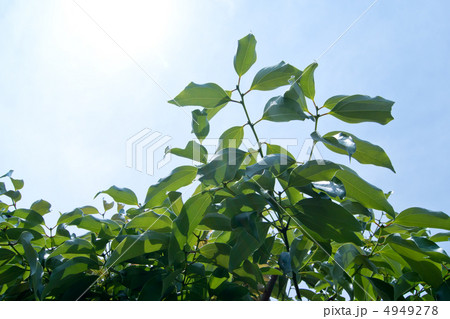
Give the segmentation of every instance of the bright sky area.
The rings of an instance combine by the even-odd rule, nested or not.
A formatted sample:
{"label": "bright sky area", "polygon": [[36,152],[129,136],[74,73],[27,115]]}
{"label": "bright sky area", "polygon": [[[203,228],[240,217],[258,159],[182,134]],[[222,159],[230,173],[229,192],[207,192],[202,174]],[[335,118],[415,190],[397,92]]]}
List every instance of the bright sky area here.
{"label": "bright sky area", "polygon": [[[86,205],[101,207],[102,196],[94,200],[94,194],[113,185],[132,188],[142,203],[148,187],[180,164],[190,163],[176,158],[151,176],[126,166],[126,140],[146,127],[172,137],[169,146],[182,147],[192,138],[190,112],[166,103],[191,81],[198,83],[214,82],[226,89],[234,89],[237,79],[232,62],[239,39],[252,31],[257,40],[258,60],[242,81],[244,87],[249,85],[253,76],[260,68],[276,64],[282,60],[302,69],[315,60],[372,2],[368,0],[318,1],[92,1],[85,0],[45,1],[1,0],[0,5],[0,106],[2,121],[0,132],[1,157],[0,174],[15,169],[13,177],[25,179],[21,206],[26,207],[34,201],[42,198],[52,203],[53,213],[48,218],[50,226],[61,213]],[[318,126],[321,134],[334,130],[343,130],[383,147],[392,160],[397,175],[384,168],[359,164],[353,160],[351,165],[362,177],[386,191],[395,191],[389,200],[398,212],[413,206],[449,212],[448,188],[449,126],[448,86],[450,77],[449,1],[380,0],[337,44],[320,59],[316,75],[316,99],[319,103],[336,94],[357,94],[378,95],[396,102],[393,108],[394,121],[385,126],[374,123],[350,125],[333,118],[324,119]],[[313,129],[313,123],[294,121],[285,124],[262,122],[257,126],[261,138],[298,138],[300,146],[289,149],[295,154]],[[211,121],[211,137],[218,137],[228,127],[244,124],[242,109],[231,104]],[[252,92],[247,101],[252,119],[260,118],[266,101],[285,89],[274,92]],[[326,158],[348,164],[347,157],[333,154],[320,145],[320,153]],[[163,146],[154,156],[163,158]],[[144,73],[151,75],[159,86]],[[130,56],[146,71],[140,69]]]}

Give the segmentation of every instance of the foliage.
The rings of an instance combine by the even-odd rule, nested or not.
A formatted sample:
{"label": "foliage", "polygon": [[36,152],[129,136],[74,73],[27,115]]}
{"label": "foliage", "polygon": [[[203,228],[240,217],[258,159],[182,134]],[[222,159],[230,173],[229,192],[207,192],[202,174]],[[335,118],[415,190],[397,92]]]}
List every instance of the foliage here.
{"label": "foliage", "polygon": [[[238,76],[236,88],[228,91],[213,83],[199,84],[191,83],[170,103],[183,107],[189,105],[201,107],[192,112],[193,132],[199,141],[189,141],[185,148],[168,148],[165,152],[196,161],[196,165],[181,166],[149,188],[145,200],[141,205],[133,190],[113,186],[101,193],[111,197],[115,202],[105,202],[101,211],[91,206],[80,207],[61,215],[53,228],[46,224],[44,216],[50,212],[51,205],[43,200],[36,201],[29,209],[18,208],[24,181],[12,178],[12,170],[1,178],[0,189],[0,300],[267,300],[271,298],[282,300],[450,300],[449,257],[435,242],[448,241],[449,231],[431,235],[430,227],[450,231],[450,217],[444,213],[413,207],[397,213],[388,200],[389,195],[365,180],[347,166],[329,161],[310,158],[300,163],[282,147],[259,142],[256,125],[262,120],[275,122],[312,121],[316,126],[311,135],[315,143],[322,143],[330,150],[360,162],[395,170],[384,149],[347,132],[335,131],[321,135],[318,131],[319,120],[326,115],[348,123],[375,122],[385,125],[393,119],[391,113],[393,102],[383,98],[361,95],[333,96],[322,105],[316,103],[314,73],[318,63],[311,64],[302,71],[284,61],[256,72],[248,91],[241,87],[241,79],[256,61],[256,38],[250,34],[239,41],[233,66]],[[223,133],[215,155],[210,160],[201,142],[209,133],[210,122],[218,111],[227,112],[230,102],[240,105],[245,116],[242,126],[231,127]],[[261,120],[250,120],[245,101],[247,95],[256,91],[269,91],[287,86],[284,94],[270,98],[261,113]],[[257,141],[257,150],[240,148],[246,126]],[[180,188],[197,183],[196,191],[189,196]],[[79,236],[69,231],[69,225],[87,232]],[[116,201],[117,212],[106,218],[106,212],[112,210]]]}

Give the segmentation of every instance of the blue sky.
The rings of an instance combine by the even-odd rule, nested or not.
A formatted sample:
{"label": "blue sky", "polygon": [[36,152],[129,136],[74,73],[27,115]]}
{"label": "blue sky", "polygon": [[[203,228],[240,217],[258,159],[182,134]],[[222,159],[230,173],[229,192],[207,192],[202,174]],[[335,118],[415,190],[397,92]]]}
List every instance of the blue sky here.
{"label": "blue sky", "polygon": [[[237,81],[232,62],[238,39],[251,32],[257,37],[258,60],[242,81],[245,88],[259,69],[284,60],[302,69],[319,56],[372,2],[360,0],[326,1],[97,1],[77,0],[78,5],[71,1],[40,1],[2,0],[0,4],[0,106],[2,117],[0,136],[2,155],[0,162],[1,171],[15,170],[14,176],[25,180],[22,207],[42,198],[53,203],[53,217],[83,205],[101,206],[101,198],[93,199],[96,193],[113,185],[132,188],[142,202],[148,187],[184,161],[177,159],[150,176],[126,166],[126,140],[146,127],[172,137],[168,145],[183,147],[191,137],[190,119],[182,109],[165,102],[170,98],[129,57],[133,57],[170,96],[176,96],[191,80],[197,83],[214,82],[227,89],[233,89]],[[317,102],[323,103],[328,97],[339,94],[356,94],[379,95],[396,102],[393,109],[394,121],[385,126],[374,123],[350,125],[329,117],[319,124],[319,133],[342,129],[383,147],[392,160],[397,175],[384,168],[360,165],[353,160],[351,165],[366,179],[386,191],[394,190],[390,200],[398,212],[409,207],[418,206],[449,213],[448,188],[449,124],[448,86],[450,78],[449,1],[434,1],[380,0],[335,46],[320,59],[316,75]],[[295,121],[284,124],[262,122],[257,126],[261,138],[307,138],[313,129],[312,123]],[[211,121],[211,137],[218,137],[227,127],[244,124],[242,110],[231,105]],[[251,118],[258,119],[267,100],[279,92],[254,92],[247,99]],[[346,163],[346,157],[332,154],[319,145],[323,157]],[[156,156],[163,157],[163,148]],[[99,24],[92,22],[87,13]]]}

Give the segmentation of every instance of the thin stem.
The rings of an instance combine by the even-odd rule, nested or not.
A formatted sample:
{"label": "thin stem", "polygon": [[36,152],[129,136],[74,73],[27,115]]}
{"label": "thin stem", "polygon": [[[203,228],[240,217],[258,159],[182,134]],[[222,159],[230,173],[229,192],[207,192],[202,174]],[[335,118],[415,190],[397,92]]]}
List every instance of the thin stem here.
{"label": "thin stem", "polygon": [[240,89],[239,85],[236,86],[237,90],[241,97],[241,101],[239,102],[243,107],[244,111],[248,121],[248,124],[251,128],[259,147],[258,150],[261,157],[264,157],[262,150],[261,143],[254,127],[255,123],[252,123],[246,107],[244,99],[244,95],[250,91],[250,90],[243,94],[242,93]]}
{"label": "thin stem", "polygon": [[[312,100],[316,110],[316,115],[314,117],[315,125],[314,132],[317,132],[318,125],[318,121],[321,116],[319,113],[319,109],[316,104],[314,100],[314,99]],[[317,141],[314,141],[311,150],[309,158],[310,161],[312,158],[313,152]]]}
{"label": "thin stem", "polygon": [[253,125],[255,125],[263,120],[263,118],[260,119],[253,123]]}

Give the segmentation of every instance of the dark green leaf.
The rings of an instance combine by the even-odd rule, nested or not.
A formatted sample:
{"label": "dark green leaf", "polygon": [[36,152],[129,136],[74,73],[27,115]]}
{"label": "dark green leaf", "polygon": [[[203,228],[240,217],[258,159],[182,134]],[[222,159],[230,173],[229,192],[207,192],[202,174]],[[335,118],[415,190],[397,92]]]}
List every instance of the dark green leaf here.
{"label": "dark green leaf", "polygon": [[216,213],[212,212],[214,213],[207,213],[203,218],[200,224],[206,226],[210,229],[214,230],[231,231],[231,219],[227,216],[223,214]]}
{"label": "dark green leaf", "polygon": [[185,89],[172,100],[168,101],[169,103],[174,104],[180,106],[201,106],[207,108],[214,108],[226,102],[230,101],[230,97],[221,87],[214,83],[198,84],[191,82]]}
{"label": "dark green leaf", "polygon": [[353,242],[358,245],[361,245],[361,240],[353,233],[362,231],[361,224],[353,217],[354,216],[341,206],[329,200],[314,198],[300,200],[296,206],[301,210],[296,212],[295,216],[300,222],[313,231],[317,233],[322,237],[326,239],[332,239],[338,242]]}
{"label": "dark green leaf", "polygon": [[237,240],[233,246],[230,253],[229,268],[230,271],[239,268],[242,263],[262,244],[245,230],[244,229],[236,230]]}
{"label": "dark green leaf", "polygon": [[266,103],[262,119],[275,122],[287,122],[293,120],[300,120],[302,121],[307,118],[307,117],[303,111],[301,104],[294,98],[297,96],[293,86],[282,96],[273,97]]}
{"label": "dark green leaf", "polygon": [[370,282],[373,285],[374,289],[378,296],[382,298],[382,300],[387,301],[394,301],[394,287],[390,284],[381,280],[376,278],[366,277]]}
{"label": "dark green leaf", "polygon": [[443,282],[441,286],[439,288],[436,293],[436,300],[439,301],[450,301],[450,279],[446,280],[448,281]]}
{"label": "dark green leaf", "polygon": [[4,248],[0,248],[0,261],[10,260],[12,258],[16,255],[12,250]]}
{"label": "dark green leaf", "polygon": [[15,265],[11,266],[7,267],[9,268],[3,267],[0,270],[0,286],[4,284],[6,284],[12,281],[17,279],[24,274],[25,270],[24,268]]}

